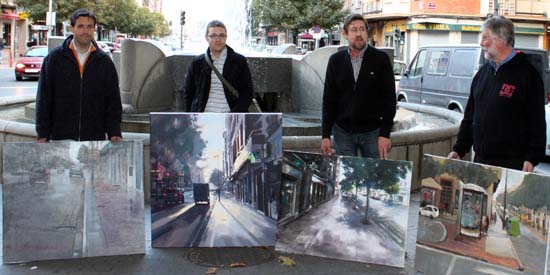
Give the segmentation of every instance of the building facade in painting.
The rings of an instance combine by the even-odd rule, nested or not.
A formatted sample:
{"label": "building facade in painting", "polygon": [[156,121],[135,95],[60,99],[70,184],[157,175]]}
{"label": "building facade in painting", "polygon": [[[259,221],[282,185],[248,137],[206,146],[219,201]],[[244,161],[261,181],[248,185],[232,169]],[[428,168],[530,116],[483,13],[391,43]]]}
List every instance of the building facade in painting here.
{"label": "building facade in painting", "polygon": [[225,147],[223,159],[223,174],[225,189],[234,195],[236,199],[261,212],[272,219],[277,219],[277,203],[279,195],[280,173],[282,162],[282,124],[280,115],[246,114],[248,115],[226,115],[226,127],[224,138]]}
{"label": "building facade in painting", "polygon": [[281,202],[279,224],[284,224],[296,219],[302,214],[321,203],[330,199],[337,195],[336,188],[337,168],[338,158],[333,158],[315,154],[292,152],[285,152],[284,157],[281,190]]}

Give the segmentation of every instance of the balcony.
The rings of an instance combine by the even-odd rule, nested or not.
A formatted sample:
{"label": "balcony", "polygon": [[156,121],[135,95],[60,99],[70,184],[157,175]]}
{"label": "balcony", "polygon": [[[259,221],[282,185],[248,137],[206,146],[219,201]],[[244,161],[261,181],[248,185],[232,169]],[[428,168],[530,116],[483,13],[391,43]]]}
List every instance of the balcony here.
{"label": "balcony", "polygon": [[[498,15],[509,17],[520,16],[542,16],[546,17],[547,12],[549,12],[547,6],[546,1],[534,0],[498,0]],[[489,10],[492,14],[495,9],[495,1],[490,0],[489,3]]]}

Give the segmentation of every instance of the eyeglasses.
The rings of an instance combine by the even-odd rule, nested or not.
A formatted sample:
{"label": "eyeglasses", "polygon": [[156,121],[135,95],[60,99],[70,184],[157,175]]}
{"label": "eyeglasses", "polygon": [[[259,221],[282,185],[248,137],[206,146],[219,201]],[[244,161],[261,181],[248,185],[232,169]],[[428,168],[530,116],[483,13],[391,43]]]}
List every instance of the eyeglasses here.
{"label": "eyeglasses", "polygon": [[227,35],[225,34],[212,34],[207,36],[209,37],[209,38],[213,40],[220,39],[218,40],[223,40],[227,38]]}

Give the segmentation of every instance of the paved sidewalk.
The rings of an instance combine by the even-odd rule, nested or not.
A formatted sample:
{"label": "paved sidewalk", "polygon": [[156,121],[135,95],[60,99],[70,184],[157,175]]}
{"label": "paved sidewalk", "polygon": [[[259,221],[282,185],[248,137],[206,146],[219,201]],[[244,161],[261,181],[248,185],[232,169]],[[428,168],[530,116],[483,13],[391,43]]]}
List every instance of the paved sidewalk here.
{"label": "paved sidewalk", "polygon": [[452,253],[474,258],[486,262],[501,265],[512,269],[519,270],[523,268],[516,254],[512,243],[506,233],[503,233],[495,227],[501,227],[500,224],[491,225],[490,236],[483,235],[480,239],[473,238],[465,236],[459,236],[457,240],[455,237],[457,228],[454,223],[443,222],[446,230],[446,238],[444,241],[435,243],[418,240],[421,244],[443,250]]}
{"label": "paved sidewalk", "polygon": [[9,49],[4,48],[3,53],[3,57],[0,61],[0,69],[7,69],[11,68],[14,69],[15,67],[15,65],[18,59],[18,57],[14,57],[12,60],[12,65],[10,68],[9,56],[10,58]]}
{"label": "paved sidewalk", "polygon": [[[151,248],[150,227],[150,211],[146,208],[145,213],[146,232],[145,236],[147,241],[146,255],[140,255],[101,257],[78,259],[43,261],[20,264],[0,264],[0,274],[7,275],[48,274],[76,274],[81,275],[98,274],[204,274],[209,268],[195,264],[192,258],[193,253],[199,251],[207,252],[214,249],[189,249],[177,248],[163,249]],[[332,274],[371,275],[397,275],[396,268],[355,262],[335,260],[311,256],[291,255],[275,252],[272,247],[267,249],[273,253],[272,259],[253,266],[248,266],[240,268],[220,268],[216,274],[237,274],[241,275],[262,274],[283,274],[287,275],[300,274],[312,274],[327,275]],[[416,230],[416,226],[409,226],[408,236],[413,239],[407,242],[408,255],[414,255]],[[278,255],[287,255],[296,261],[296,267],[284,266],[277,261]],[[414,261],[409,258],[406,264],[406,268],[397,274],[414,274],[413,269]],[[414,207],[418,202],[411,202],[410,221],[416,223],[418,207]],[[215,249],[220,255],[238,253],[239,249],[224,248],[222,249]]]}

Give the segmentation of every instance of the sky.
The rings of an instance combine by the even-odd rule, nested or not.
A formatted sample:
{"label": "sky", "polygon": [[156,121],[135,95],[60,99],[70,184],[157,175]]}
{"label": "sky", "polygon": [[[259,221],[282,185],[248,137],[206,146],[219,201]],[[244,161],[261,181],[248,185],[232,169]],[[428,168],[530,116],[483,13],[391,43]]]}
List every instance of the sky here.
{"label": "sky", "polygon": [[[223,133],[225,130],[225,114],[204,113],[199,116],[197,122],[201,132],[201,138],[206,141],[206,147],[203,153],[203,156],[201,160],[197,162],[197,166],[203,168],[203,179],[208,180],[213,170],[218,168],[218,166],[222,169],[223,156],[224,144]],[[219,159],[215,158],[219,154]]]}

